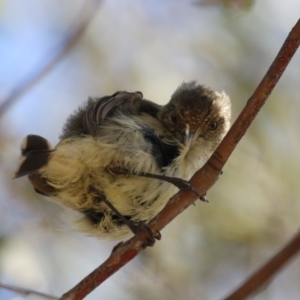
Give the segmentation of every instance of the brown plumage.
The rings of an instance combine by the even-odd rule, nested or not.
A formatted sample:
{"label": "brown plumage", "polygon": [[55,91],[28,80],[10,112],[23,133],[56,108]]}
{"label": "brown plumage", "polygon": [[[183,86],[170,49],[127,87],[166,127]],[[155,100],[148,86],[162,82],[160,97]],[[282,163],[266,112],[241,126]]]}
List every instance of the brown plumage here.
{"label": "brown plumage", "polygon": [[135,174],[147,173],[180,178],[188,181],[195,171],[203,165],[210,156],[229,128],[230,116],[230,101],[226,93],[217,93],[206,87],[192,83],[184,83],[176,90],[168,104],[161,106],[142,98],[142,93],[117,92],[111,96],[100,98],[92,98],[68,118],[58,144],[53,150],[44,138],[32,135],[28,136],[22,144],[22,161],[14,177],[28,175],[34,187],[38,192],[49,196],[56,202],[79,212],[74,222],[77,230],[93,236],[109,239],[119,239],[130,235],[130,230],[92,191],[97,190],[127,219],[135,223],[141,221],[147,222],[161,210],[169,199],[178,189],[168,182],[137,176],[117,176],[108,171],[112,167],[123,168]]}

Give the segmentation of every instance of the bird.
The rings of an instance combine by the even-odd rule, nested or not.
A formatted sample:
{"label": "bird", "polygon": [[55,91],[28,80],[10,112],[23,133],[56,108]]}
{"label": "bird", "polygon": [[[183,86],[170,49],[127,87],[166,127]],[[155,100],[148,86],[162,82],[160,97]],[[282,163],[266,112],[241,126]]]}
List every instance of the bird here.
{"label": "bird", "polygon": [[37,135],[28,135],[21,144],[21,158],[19,166],[15,174],[15,178],[27,175],[35,190],[76,213],[72,218],[74,229],[88,235],[103,239],[114,240],[124,239],[133,233],[126,220],[132,224],[147,223],[163,208],[171,196],[177,192],[179,186],[173,183],[170,178],[180,179],[183,183],[190,179],[194,172],[206,162],[230,127],[231,107],[229,96],[223,92],[219,93],[203,85],[191,81],[180,85],[175,91],[166,105],[159,105],[144,98],[141,92],[118,91],[110,96],[91,98],[71,115],[64,124],[59,143],[53,149],[47,140]]}

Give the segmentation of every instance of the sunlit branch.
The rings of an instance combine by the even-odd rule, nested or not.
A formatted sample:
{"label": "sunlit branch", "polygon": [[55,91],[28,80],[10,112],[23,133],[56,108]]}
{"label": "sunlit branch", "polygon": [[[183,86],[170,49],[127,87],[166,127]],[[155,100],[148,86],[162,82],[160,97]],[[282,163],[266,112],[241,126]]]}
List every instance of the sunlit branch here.
{"label": "sunlit branch", "polygon": [[[299,46],[300,40],[300,20],[299,20],[288,36],[273,63],[253,94],[248,101],[245,107],[226,136],[207,163],[194,175],[190,182],[202,196],[216,182],[223,167],[238,143],[249,127],[255,117],[264,104],[270,94],[280,78]],[[148,234],[147,230],[142,230],[132,238],[116,247],[107,260],[72,289],[61,297],[61,300],[78,300],[82,299],[110,276],[135,257],[138,253],[144,249],[147,241]],[[162,211],[153,219],[148,224],[153,232],[160,231],[179,214],[196,200],[196,194],[180,191],[173,196]]]}

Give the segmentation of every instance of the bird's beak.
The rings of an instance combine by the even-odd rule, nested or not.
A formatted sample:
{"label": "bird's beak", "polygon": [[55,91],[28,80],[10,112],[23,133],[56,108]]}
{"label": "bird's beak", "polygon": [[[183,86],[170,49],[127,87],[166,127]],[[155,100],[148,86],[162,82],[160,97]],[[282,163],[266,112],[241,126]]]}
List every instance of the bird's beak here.
{"label": "bird's beak", "polygon": [[186,126],[185,131],[183,135],[183,139],[182,139],[184,144],[186,145],[188,141],[189,141],[192,136],[191,131],[190,133],[190,128],[189,124],[186,124]]}

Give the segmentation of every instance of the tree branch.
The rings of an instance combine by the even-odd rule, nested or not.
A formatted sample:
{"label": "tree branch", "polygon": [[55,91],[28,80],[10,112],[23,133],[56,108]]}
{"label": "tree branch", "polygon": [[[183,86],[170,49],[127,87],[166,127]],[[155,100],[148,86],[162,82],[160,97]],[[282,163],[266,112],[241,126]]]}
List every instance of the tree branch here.
{"label": "tree branch", "polygon": [[0,105],[0,117],[8,110],[10,106],[14,104],[17,100],[32,88],[58,64],[69,52],[77,43],[83,34],[85,30],[90,23],[93,18],[96,14],[98,5],[101,3],[101,0],[96,0],[92,1],[89,1],[81,11],[78,23],[71,27],[72,29],[68,35],[64,39],[61,44],[57,47],[56,54],[49,59],[48,60],[49,55],[48,53],[45,60],[46,62],[42,67],[38,67],[32,74],[26,75],[25,79],[19,83],[11,93]]}
{"label": "tree branch", "polygon": [[280,270],[289,260],[299,252],[300,248],[300,230],[291,241],[280,251],[276,254],[266,263],[258,270],[245,281],[241,286],[223,300],[240,300],[245,299],[255,291],[257,291],[271,279],[274,274]]}
{"label": "tree branch", "polygon": [[0,288],[3,288],[8,290],[13,291],[17,293],[25,296],[34,295],[41,297],[45,299],[52,300],[58,300],[58,298],[53,296],[38,292],[33,290],[17,287],[11,285],[5,284],[0,282]]}
{"label": "tree branch", "polygon": [[[300,40],[300,20],[299,20],[288,36],[277,56],[261,82],[253,94],[248,101],[245,107],[223,140],[207,163],[193,176],[190,182],[197,189],[200,194],[205,194],[208,189],[212,187],[217,180],[222,169],[232,152],[244,134],[272,91],[299,46]],[[148,234],[146,230],[140,230],[142,231],[124,243],[119,244],[106,261],[68,292],[61,297],[61,300],[78,300],[82,299],[115,272],[132,259],[141,251],[145,248],[147,238]],[[196,200],[195,194],[183,191],[180,191],[172,197],[162,211],[153,219],[148,224],[151,229],[155,232],[161,230],[179,214]]]}

